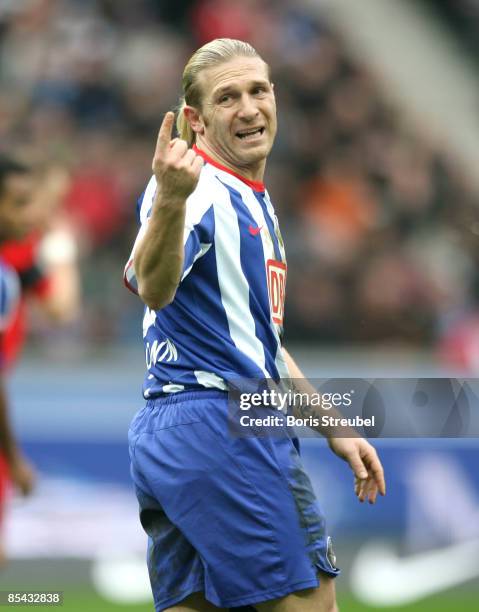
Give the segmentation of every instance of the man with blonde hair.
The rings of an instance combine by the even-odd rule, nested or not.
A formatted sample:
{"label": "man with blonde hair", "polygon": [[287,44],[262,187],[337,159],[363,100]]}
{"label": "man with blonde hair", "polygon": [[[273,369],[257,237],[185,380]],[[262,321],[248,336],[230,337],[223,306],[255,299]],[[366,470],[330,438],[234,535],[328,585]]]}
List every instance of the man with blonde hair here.
{"label": "man with blonde hair", "polygon": [[[323,517],[293,441],[285,428],[280,436],[232,436],[228,426],[228,389],[237,379],[260,380],[302,379],[302,373],[282,345],[286,258],[277,219],[263,182],[264,168],[277,130],[275,97],[268,66],[247,42],[219,38],[201,47],[191,58],[183,73],[183,93],[177,124],[180,138],[172,138],[174,114],[167,113],[161,126],[153,160],[153,175],[141,199],[139,211],[141,227],[125,272],[125,282],[146,304],[143,326],[147,368],[143,391],[147,405],[135,416],[130,429],[131,470],[139,501],[141,522],[149,537],[148,564],[156,611],[237,609],[279,612],[336,611],[334,579],[338,571]],[[331,449],[350,464],[356,478],[356,493],[361,501],[374,502],[378,493],[386,492],[382,468],[373,447],[360,437],[328,437]],[[297,385],[308,392],[312,391],[305,380]]]}

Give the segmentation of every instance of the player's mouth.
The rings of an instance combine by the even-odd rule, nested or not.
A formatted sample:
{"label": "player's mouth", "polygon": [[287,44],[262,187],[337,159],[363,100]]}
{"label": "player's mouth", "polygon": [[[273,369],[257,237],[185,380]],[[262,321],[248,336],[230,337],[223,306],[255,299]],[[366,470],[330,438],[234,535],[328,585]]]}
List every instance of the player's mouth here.
{"label": "player's mouth", "polygon": [[263,134],[266,128],[262,127],[258,127],[256,128],[252,128],[243,130],[236,132],[236,136],[242,140],[246,142],[253,141],[259,139]]}

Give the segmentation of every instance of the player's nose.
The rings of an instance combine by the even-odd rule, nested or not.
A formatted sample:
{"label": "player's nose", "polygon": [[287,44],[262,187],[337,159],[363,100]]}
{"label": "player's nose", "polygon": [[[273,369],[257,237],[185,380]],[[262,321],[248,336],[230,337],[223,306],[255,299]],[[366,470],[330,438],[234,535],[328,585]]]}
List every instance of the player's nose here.
{"label": "player's nose", "polygon": [[255,101],[249,94],[244,94],[241,98],[238,112],[238,116],[243,119],[250,121],[257,117],[259,111],[255,103]]}

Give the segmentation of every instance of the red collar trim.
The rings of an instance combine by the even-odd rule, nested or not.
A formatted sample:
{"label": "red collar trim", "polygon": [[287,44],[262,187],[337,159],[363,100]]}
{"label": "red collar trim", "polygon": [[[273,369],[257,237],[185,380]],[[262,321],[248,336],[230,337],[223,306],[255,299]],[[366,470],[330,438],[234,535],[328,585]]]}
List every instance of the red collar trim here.
{"label": "red collar trim", "polygon": [[199,155],[208,163],[219,169],[228,173],[237,178],[253,189],[255,191],[261,192],[265,192],[265,186],[263,182],[250,180],[237,173],[233,171],[227,167],[214,160],[208,155],[194,144],[192,148]]}

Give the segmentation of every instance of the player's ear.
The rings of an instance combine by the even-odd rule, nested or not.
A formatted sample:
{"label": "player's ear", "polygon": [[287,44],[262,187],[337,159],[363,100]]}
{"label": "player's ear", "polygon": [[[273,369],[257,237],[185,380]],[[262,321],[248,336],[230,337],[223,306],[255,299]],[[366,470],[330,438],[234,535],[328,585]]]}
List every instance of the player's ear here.
{"label": "player's ear", "polygon": [[186,105],[183,111],[184,115],[192,130],[197,134],[204,134],[204,123],[201,115],[198,110],[194,107]]}

